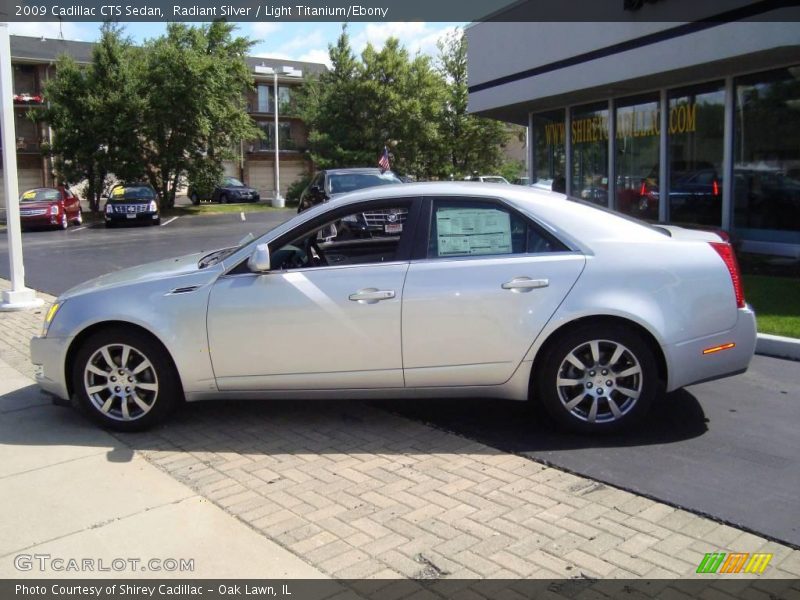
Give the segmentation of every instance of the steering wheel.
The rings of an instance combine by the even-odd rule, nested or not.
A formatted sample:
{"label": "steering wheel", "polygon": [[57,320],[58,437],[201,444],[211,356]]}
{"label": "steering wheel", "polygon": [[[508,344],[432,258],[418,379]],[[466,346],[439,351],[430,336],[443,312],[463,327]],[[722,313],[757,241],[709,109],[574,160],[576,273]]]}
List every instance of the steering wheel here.
{"label": "steering wheel", "polygon": [[314,235],[307,237],[305,249],[307,261],[307,266],[327,266],[328,263],[316,240]]}

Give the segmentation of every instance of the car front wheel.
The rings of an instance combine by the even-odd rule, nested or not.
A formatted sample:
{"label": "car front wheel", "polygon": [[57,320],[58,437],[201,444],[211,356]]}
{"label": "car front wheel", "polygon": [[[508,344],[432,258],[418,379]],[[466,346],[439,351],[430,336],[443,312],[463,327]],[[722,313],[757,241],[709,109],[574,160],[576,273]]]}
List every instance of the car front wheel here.
{"label": "car front wheel", "polygon": [[181,393],[175,368],[166,350],[157,342],[143,333],[121,328],[113,328],[93,334],[82,344],[75,356],[72,377],[73,389],[79,405],[88,416],[103,427],[121,431],[138,431],[146,429],[163,420],[177,404]]}
{"label": "car front wheel", "polygon": [[59,228],[63,230],[64,230],[68,229],[69,225],[69,221],[67,216],[65,211],[65,213],[63,213],[61,219],[59,223]]}
{"label": "car front wheel", "polygon": [[614,324],[589,324],[567,332],[545,348],[544,360],[534,376],[534,395],[558,424],[567,429],[583,433],[598,433],[618,431],[632,427],[643,418],[662,387],[653,350],[643,337],[632,328]]}

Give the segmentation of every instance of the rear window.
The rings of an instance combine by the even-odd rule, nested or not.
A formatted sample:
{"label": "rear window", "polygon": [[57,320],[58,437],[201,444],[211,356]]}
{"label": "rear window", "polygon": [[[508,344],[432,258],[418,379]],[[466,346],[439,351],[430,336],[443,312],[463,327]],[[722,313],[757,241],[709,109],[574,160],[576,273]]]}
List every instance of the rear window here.
{"label": "rear window", "polygon": [[330,193],[337,194],[350,192],[366,188],[390,184],[397,184],[402,182],[395,174],[386,172],[382,174],[378,173],[359,173],[337,174],[330,175],[329,179],[330,187]]}
{"label": "rear window", "polygon": [[56,189],[38,189],[34,190],[30,190],[23,193],[20,200],[22,203],[29,202],[56,201],[60,199],[60,192]]}
{"label": "rear window", "polygon": [[151,200],[155,199],[154,191],[150,188],[146,186],[131,186],[129,187],[117,187],[113,189],[109,198],[110,201],[135,200]]}

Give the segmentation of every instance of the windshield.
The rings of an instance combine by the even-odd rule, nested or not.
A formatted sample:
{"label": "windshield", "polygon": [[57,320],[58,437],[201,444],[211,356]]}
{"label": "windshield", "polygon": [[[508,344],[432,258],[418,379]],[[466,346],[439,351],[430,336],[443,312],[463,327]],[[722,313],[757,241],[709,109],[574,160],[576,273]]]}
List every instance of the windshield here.
{"label": "windshield", "polygon": [[29,202],[52,201],[58,201],[60,198],[60,192],[56,189],[37,189],[24,192],[21,197],[20,201],[23,203]]}
{"label": "windshield", "polygon": [[330,193],[335,194],[340,194],[376,186],[403,183],[394,173],[388,172],[383,173],[359,173],[333,174],[329,176],[330,188]]}
{"label": "windshield", "polygon": [[237,179],[232,177],[226,177],[223,182],[225,186],[234,187],[244,187],[243,183]]}
{"label": "windshield", "polygon": [[130,187],[115,187],[112,191],[109,201],[137,200],[144,201],[155,200],[155,194],[151,187],[143,186],[132,186]]}

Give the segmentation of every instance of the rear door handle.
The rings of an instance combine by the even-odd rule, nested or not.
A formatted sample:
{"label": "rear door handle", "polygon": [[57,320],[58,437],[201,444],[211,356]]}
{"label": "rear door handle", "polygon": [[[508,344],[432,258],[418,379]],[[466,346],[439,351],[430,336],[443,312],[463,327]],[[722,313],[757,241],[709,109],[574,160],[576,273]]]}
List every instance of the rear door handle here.
{"label": "rear door handle", "polygon": [[349,300],[358,302],[364,304],[373,304],[383,300],[391,299],[395,297],[395,291],[391,290],[379,290],[375,288],[366,288],[349,295]]}
{"label": "rear door handle", "polygon": [[549,286],[549,279],[533,279],[526,277],[516,277],[510,281],[506,282],[501,285],[501,289],[510,290],[513,292],[528,292],[537,289],[547,287]]}

